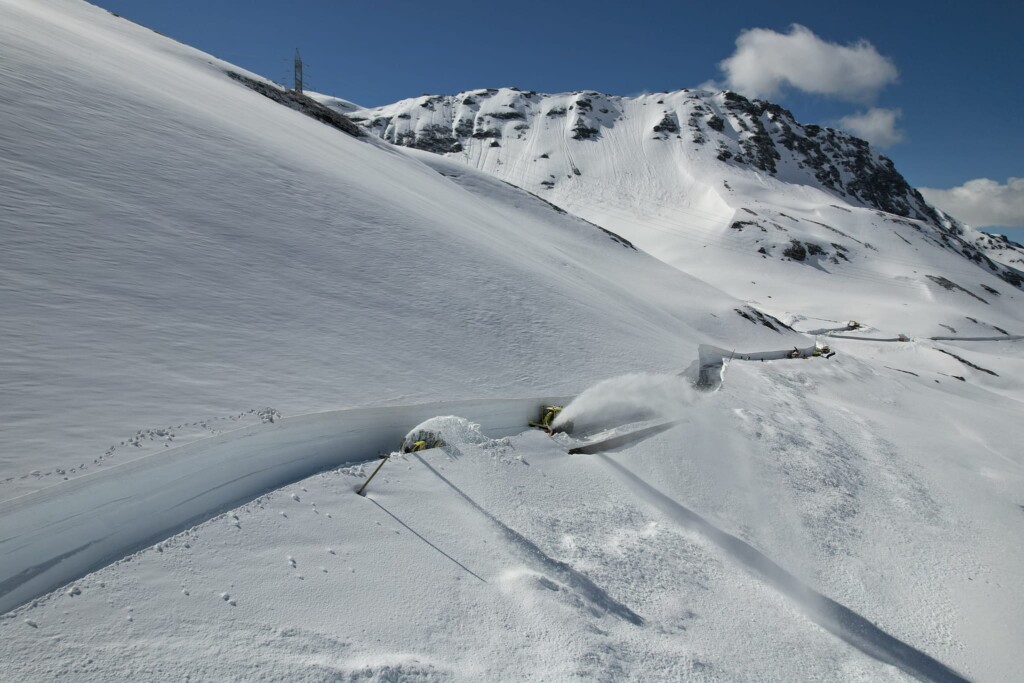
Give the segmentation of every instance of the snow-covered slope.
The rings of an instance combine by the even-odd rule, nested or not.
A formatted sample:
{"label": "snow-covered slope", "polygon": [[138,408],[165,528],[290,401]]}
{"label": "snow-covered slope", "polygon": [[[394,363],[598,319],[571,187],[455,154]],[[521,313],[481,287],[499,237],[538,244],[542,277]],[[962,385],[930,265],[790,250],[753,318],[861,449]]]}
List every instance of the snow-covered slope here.
{"label": "snow-covered slope", "polygon": [[389,403],[566,393],[615,372],[686,367],[700,341],[726,343],[740,331],[765,338],[785,336],[737,317],[738,302],[520,191],[466,170],[462,180],[446,176],[370,138],[356,139],[252,91],[224,72],[241,70],[79,2],[3,2],[0,78],[0,186],[0,316],[4,320],[0,359],[0,499],[191,437],[215,433],[264,416]]}
{"label": "snow-covered slope", "polygon": [[[966,227],[929,206],[887,160],[863,141],[836,130],[798,123],[789,111],[768,102],[748,100],[731,92],[682,91],[625,98],[588,91],[550,95],[505,88],[471,91],[452,96],[423,96],[351,114],[366,130],[394,143],[448,155],[540,195],[567,210],[621,234],[654,255],[745,300],[757,301],[776,312],[835,317],[837,303],[847,317],[889,327],[907,326],[907,308],[923,310],[907,332],[921,335],[942,333],[944,326],[965,327],[964,314],[982,321],[976,325],[1022,328],[1022,275],[1018,269],[1024,250]],[[957,287],[943,291],[946,281]]]}
{"label": "snow-covered slope", "polygon": [[[589,148],[633,126],[638,138],[655,134],[625,118],[564,146],[574,165],[552,189],[524,186],[599,219],[632,195],[631,215],[713,213],[717,232],[751,240],[734,252],[721,239],[671,265],[631,248],[629,239],[661,234],[634,220],[628,240],[572,215],[463,161],[344,133],[347,102],[283,94],[262,79],[77,1],[0,0],[0,336],[0,472],[0,588],[0,635],[0,681],[271,680],[320,681],[546,680],[1015,680],[1023,631],[1024,461],[1020,446],[1024,366],[1018,292],[931,218],[879,217],[853,175],[841,175],[845,200],[832,189],[669,149],[675,137],[600,153]],[[580,392],[596,380],[638,371],[583,390],[562,416],[608,428],[594,439],[672,423],[608,454],[568,455],[581,438],[516,431],[541,397]],[[378,452],[433,411],[462,415],[428,419],[446,446],[392,459],[359,497]],[[788,358],[816,341],[678,268],[689,267],[829,343],[836,356]],[[821,229],[853,255],[835,265],[806,246]],[[773,253],[799,235],[805,261],[760,258],[756,238]],[[871,260],[898,235],[910,242],[904,264]],[[473,148],[487,156],[515,145],[510,133]],[[627,162],[639,153],[683,160],[675,166]],[[909,194],[890,210],[927,213]],[[604,176],[607,202],[581,182]],[[782,225],[729,228],[742,217]],[[182,441],[221,430],[227,433],[178,448]],[[366,460],[296,481],[314,469]],[[979,341],[927,339],[939,335],[989,338]]]}
{"label": "snow-covered slope", "polygon": [[1024,629],[1019,604],[1022,465],[1010,423],[1021,409],[971,385],[940,376],[941,354],[891,344],[885,363],[865,362],[844,354],[829,361],[732,364],[718,393],[696,395],[678,378],[634,377],[604,385],[580,399],[590,408],[625,398],[656,405],[683,423],[649,441],[606,455],[566,456],[563,444],[536,432],[491,441],[457,420],[440,421],[449,447],[388,462],[363,499],[352,492],[371,470],[363,467],[324,473],[271,493],[75,582],[0,619],[0,671],[14,680],[48,680],[63,674],[85,681],[131,680],[149,676],[228,680],[597,680],[961,680],[1010,681],[1017,667],[1014,647]]}

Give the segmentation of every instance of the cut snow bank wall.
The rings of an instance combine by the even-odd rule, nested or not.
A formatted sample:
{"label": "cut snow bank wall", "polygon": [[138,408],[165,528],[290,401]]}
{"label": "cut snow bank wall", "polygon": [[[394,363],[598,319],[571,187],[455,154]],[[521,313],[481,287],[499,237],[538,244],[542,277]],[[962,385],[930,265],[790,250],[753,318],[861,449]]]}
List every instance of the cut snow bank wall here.
{"label": "cut snow bank wall", "polygon": [[480,424],[484,435],[494,438],[520,433],[545,403],[566,403],[566,397],[445,402],[421,405],[348,410],[299,416],[207,439],[69,481],[0,504],[0,614],[55,589],[117,559],[269,491],[327,469],[368,460],[397,448],[407,431],[432,416],[454,414]]}

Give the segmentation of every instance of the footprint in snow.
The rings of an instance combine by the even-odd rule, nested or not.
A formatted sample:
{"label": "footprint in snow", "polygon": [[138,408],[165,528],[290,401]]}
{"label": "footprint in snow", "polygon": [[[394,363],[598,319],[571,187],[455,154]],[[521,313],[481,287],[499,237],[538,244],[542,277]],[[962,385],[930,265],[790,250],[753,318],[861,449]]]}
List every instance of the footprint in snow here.
{"label": "footprint in snow", "polygon": [[291,496],[292,499],[296,502],[300,502],[300,498],[296,493],[292,493]]}
{"label": "footprint in snow", "polygon": [[296,568],[297,564],[295,560],[292,556],[288,556],[287,559],[288,562],[292,568]]}

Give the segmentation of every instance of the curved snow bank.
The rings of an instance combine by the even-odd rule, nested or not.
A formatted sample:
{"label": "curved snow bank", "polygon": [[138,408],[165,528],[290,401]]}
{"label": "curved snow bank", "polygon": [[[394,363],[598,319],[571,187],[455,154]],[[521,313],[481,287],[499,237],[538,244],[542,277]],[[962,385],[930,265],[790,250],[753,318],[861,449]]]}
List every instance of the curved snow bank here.
{"label": "curved snow bank", "polygon": [[0,614],[138,549],[266,492],[328,468],[369,460],[396,447],[410,427],[438,414],[456,414],[479,424],[484,435],[494,438],[519,433],[545,403],[565,403],[565,397],[464,401],[340,411],[299,416],[211,438],[63,483],[0,504]]}
{"label": "curved snow bank", "polygon": [[802,356],[810,356],[813,352],[816,346],[802,347],[794,347],[787,349],[757,352],[736,352],[705,344],[701,344],[698,348],[698,360],[683,373],[692,378],[700,386],[718,386],[722,377],[713,375],[710,371],[722,367],[726,360],[777,360],[788,359],[790,354],[794,349]]}

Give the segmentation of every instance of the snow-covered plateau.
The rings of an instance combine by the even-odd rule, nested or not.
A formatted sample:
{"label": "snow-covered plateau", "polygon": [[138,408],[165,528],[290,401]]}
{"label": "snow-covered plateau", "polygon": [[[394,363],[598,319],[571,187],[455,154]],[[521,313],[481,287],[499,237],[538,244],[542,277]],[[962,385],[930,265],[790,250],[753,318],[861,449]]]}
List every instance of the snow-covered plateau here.
{"label": "snow-covered plateau", "polygon": [[[372,110],[314,93],[303,96],[78,0],[0,0],[0,681],[262,680],[267,681],[677,681],[1011,681],[1019,678],[1024,607],[1024,248],[980,233],[929,206],[887,160],[855,137],[798,122],[781,107],[727,93],[689,91],[622,97],[585,92],[551,95],[506,88],[416,98]],[[361,496],[355,492],[407,435],[426,429],[444,445],[389,457]],[[553,402],[574,431],[550,435],[526,425]]]}

